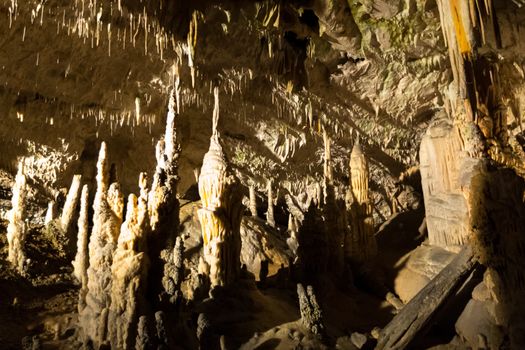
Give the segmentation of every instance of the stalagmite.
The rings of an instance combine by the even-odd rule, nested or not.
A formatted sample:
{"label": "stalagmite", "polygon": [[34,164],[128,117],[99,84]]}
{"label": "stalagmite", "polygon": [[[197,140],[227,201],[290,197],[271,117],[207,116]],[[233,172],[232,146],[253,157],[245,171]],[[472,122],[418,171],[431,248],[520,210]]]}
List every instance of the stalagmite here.
{"label": "stalagmite", "polygon": [[374,235],[374,226],[372,214],[372,206],[369,200],[369,192],[368,188],[369,176],[368,162],[362,150],[358,140],[352,150],[350,157],[350,167],[351,189],[352,202],[350,207],[351,221],[351,231],[347,236],[345,240],[345,246],[346,256],[352,259],[363,262],[373,258],[377,253],[377,244]]}
{"label": "stalagmite", "polygon": [[57,212],[56,206],[56,202],[52,200],[53,201],[49,201],[44,222],[45,225],[47,225],[56,218]]}
{"label": "stalagmite", "polygon": [[[88,213],[89,199],[88,186],[84,185],[82,189],[80,205],[80,212],[78,222],[78,228],[77,251],[75,259],[72,263],[74,268],[73,274],[77,280],[81,285],[81,295],[84,291],[84,299],[85,297],[85,290],[87,287],[87,270],[89,261],[88,248],[89,239],[88,224]],[[84,304],[85,300],[79,303]]]}
{"label": "stalagmite", "polygon": [[257,216],[256,196],[255,186],[252,183],[249,188],[249,198],[250,210],[252,217],[256,218]]}
{"label": "stalagmite", "polygon": [[[108,324],[109,338],[114,349],[129,349],[133,347],[136,336],[138,317],[141,310],[145,308],[145,292],[149,263],[149,259],[146,253],[146,235],[148,231],[148,218],[146,196],[137,198],[134,194],[130,194],[127,202],[126,219],[122,225],[118,241],[118,245],[114,255],[111,270],[112,281],[111,290],[111,305],[109,311]],[[145,177],[141,176],[141,180]]]}
{"label": "stalagmite", "polygon": [[266,217],[267,222],[270,227],[275,227],[274,210],[274,199],[272,187],[272,181],[268,179],[267,188],[267,193],[268,207]]}
{"label": "stalagmite", "polygon": [[312,286],[307,286],[307,290],[305,292],[303,285],[299,283],[297,286],[297,291],[302,324],[312,333],[321,336],[325,336],[325,328],[323,320],[322,311],[319,306]]}
{"label": "stalagmite", "polygon": [[26,178],[24,174],[23,162],[21,161],[18,166],[18,170],[12,192],[12,207],[7,216],[9,223],[7,227],[8,253],[8,260],[20,274],[24,274],[26,270],[26,266],[25,245],[28,228],[25,219],[25,200],[27,191],[26,186]]}
{"label": "stalagmite", "polygon": [[60,222],[63,230],[68,237],[68,233],[71,229],[71,226],[75,216],[78,201],[79,193],[81,182],[81,175],[74,175],[70,188],[67,195],[63,210],[62,211]]}
{"label": "stalagmite", "polygon": [[167,258],[164,269],[164,274],[162,282],[165,291],[171,296],[175,295],[176,291],[180,289],[181,284],[184,278],[184,249],[184,242],[182,237],[178,236],[174,247],[171,253]]}
{"label": "stalagmite", "polygon": [[162,280],[164,272],[164,262],[160,259],[162,249],[172,249],[175,242],[175,238],[178,232],[179,220],[179,202],[177,197],[178,171],[178,163],[181,150],[179,144],[176,123],[177,116],[176,109],[177,90],[173,88],[169,100],[165,134],[164,141],[159,141],[156,150],[157,166],[153,181],[152,187],[148,196],[148,210],[150,219],[151,233],[148,239],[148,244],[149,254],[151,258],[151,288],[160,290],[162,287]]}
{"label": "stalagmite", "polygon": [[79,313],[79,322],[86,340],[90,339],[97,347],[107,341],[107,329],[108,313],[111,302],[110,296],[111,290],[111,267],[119,233],[122,222],[123,202],[119,187],[116,183],[109,185],[109,169],[106,144],[102,142],[97,165],[97,189],[93,205],[94,212],[93,221],[93,227],[89,244],[88,290],[86,296],[86,305]]}
{"label": "stalagmite", "polygon": [[228,285],[236,279],[240,271],[240,250],[241,246],[240,235],[240,226],[242,211],[242,194],[238,187],[238,182],[234,175],[230,172],[226,158],[219,140],[219,133],[217,129],[219,114],[219,89],[214,88],[215,103],[213,117],[213,130],[210,142],[209,151],[205,154],[199,180],[199,192],[203,207],[197,211],[201,224],[204,247],[204,257],[210,268],[210,281],[212,286],[221,286]]}

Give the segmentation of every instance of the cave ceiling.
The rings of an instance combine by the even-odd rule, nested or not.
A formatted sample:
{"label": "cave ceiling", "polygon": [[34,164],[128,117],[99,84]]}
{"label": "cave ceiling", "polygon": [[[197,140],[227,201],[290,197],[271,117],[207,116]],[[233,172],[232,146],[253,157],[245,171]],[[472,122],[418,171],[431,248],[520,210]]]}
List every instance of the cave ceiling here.
{"label": "cave ceiling", "polygon": [[[86,180],[93,179],[97,152],[101,141],[106,141],[125,191],[134,191],[139,171],[154,171],[154,148],[164,129],[168,95],[176,76],[180,74],[182,93],[179,130],[182,136],[181,181],[179,191],[182,196],[195,182],[194,169],[200,167],[211,133],[212,87],[220,87],[220,128],[228,158],[244,184],[254,183],[259,192],[263,192],[269,178],[295,195],[315,185],[323,175],[323,129],[331,140],[336,184],[348,183],[348,161],[351,148],[358,138],[370,159],[373,197],[380,216],[389,216],[388,196],[401,172],[416,164],[420,139],[433,117],[446,112],[446,95],[453,87],[448,53],[442,35],[438,10],[434,0],[407,0],[215,1],[59,0],[37,1],[3,0],[0,4],[0,145],[4,151],[0,156],[0,166],[14,171],[19,158],[25,157],[26,172],[32,181],[50,192],[67,185],[73,173],[82,173]],[[523,57],[518,38],[525,30],[525,15],[519,1],[497,2],[503,47],[498,56],[502,71],[507,72],[509,96],[523,94]],[[522,105],[510,105],[517,119]]]}

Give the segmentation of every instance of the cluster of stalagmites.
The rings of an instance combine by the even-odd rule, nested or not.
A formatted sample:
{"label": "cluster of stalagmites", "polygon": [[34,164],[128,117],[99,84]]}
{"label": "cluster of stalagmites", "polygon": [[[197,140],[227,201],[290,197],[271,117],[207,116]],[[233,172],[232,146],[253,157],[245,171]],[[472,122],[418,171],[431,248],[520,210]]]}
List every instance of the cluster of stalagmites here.
{"label": "cluster of stalagmites", "polygon": [[[153,182],[152,189],[148,191],[148,180],[145,172],[139,175],[139,195],[130,194],[127,200],[126,216],[123,222],[124,201],[117,182],[110,184],[110,173],[106,145],[102,142],[97,165],[97,186],[93,207],[93,226],[87,247],[87,210],[88,194],[87,187],[83,188],[78,227],[77,255],[74,262],[75,275],[82,285],[79,295],[79,322],[86,342],[91,342],[96,346],[107,344],[116,349],[147,348],[149,342],[147,332],[147,315],[157,306],[154,301],[147,301],[149,295],[156,299],[159,294],[167,292],[171,294],[179,287],[183,277],[182,254],[184,247],[179,236],[173,255],[175,261],[163,263],[160,258],[162,249],[173,244],[178,225],[178,201],[176,197],[178,158],[180,149],[175,128],[175,92],[170,99],[165,138],[157,147],[157,167]],[[163,322],[163,315],[156,315],[158,328]],[[168,289],[164,292],[163,285]],[[154,343],[159,344],[158,338]]]}

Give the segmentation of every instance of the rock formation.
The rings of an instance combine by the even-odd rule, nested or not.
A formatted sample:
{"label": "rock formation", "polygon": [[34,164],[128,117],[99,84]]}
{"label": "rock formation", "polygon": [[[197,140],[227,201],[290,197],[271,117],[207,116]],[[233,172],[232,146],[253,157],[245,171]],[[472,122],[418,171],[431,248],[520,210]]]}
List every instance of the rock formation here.
{"label": "rock formation", "polygon": [[463,193],[464,180],[472,175],[466,173],[469,169],[467,157],[464,151],[459,131],[449,120],[442,118],[432,124],[422,139],[420,149],[420,167],[429,241],[431,245],[446,246],[463,245],[468,241],[469,233],[469,216],[466,198]]}
{"label": "rock formation", "polygon": [[369,175],[368,162],[361,148],[359,141],[354,144],[350,157],[351,202],[350,206],[351,226],[351,232],[347,236],[345,240],[345,246],[346,256],[357,261],[366,261],[376,256],[377,252],[377,246],[374,235],[374,224],[372,214],[372,205],[369,199]]}
{"label": "rock formation", "polygon": [[318,303],[312,286],[308,285],[306,291],[303,286],[300,282],[297,286],[297,291],[302,324],[313,334],[321,336],[325,336],[325,324],[324,326],[322,311]]}
{"label": "rock formation", "polygon": [[85,339],[89,339],[97,346],[107,341],[107,327],[109,308],[111,304],[110,298],[112,281],[111,267],[119,233],[122,224],[123,200],[117,183],[109,184],[109,170],[106,144],[102,142],[100,149],[97,167],[97,188],[93,205],[94,212],[93,221],[93,227],[90,238],[89,247],[89,267],[87,272],[88,280],[86,298],[86,306],[80,311],[79,320]]}
{"label": "rock formation", "polygon": [[61,226],[67,237],[69,237],[69,233],[71,230],[73,222],[77,213],[76,211],[80,192],[81,180],[81,175],[74,175],[65,201],[60,220]]}
{"label": "rock formation", "polygon": [[149,228],[148,223],[147,198],[143,192],[143,196],[138,199],[134,194],[129,194],[127,205],[126,218],[121,228],[117,247],[113,257],[113,263],[111,267],[111,302],[108,319],[108,336],[114,349],[132,349],[136,336],[138,317],[145,308],[145,294],[149,261],[146,251],[146,240]]}
{"label": "rock formation", "polygon": [[28,229],[26,221],[25,206],[25,200],[27,192],[26,185],[26,178],[24,174],[24,165],[22,161],[18,164],[18,171],[16,175],[15,182],[12,191],[12,207],[7,216],[9,223],[7,227],[8,255],[8,260],[17,271],[21,274],[25,274],[26,270],[26,261],[25,246]]}
{"label": "rock formation", "polygon": [[49,201],[48,206],[46,213],[46,216],[44,220],[44,224],[46,225],[56,218],[57,212],[56,203],[53,199],[52,201]]}
{"label": "rock formation", "polygon": [[219,114],[219,91],[216,87],[214,91],[215,103],[213,117],[213,130],[210,142],[209,151],[205,154],[199,180],[199,192],[203,207],[197,212],[201,223],[205,260],[210,269],[209,276],[212,286],[224,286],[230,284],[237,278],[240,271],[240,226],[242,211],[241,192],[238,187],[236,178],[231,173],[219,139],[219,133],[217,129]]}
{"label": "rock formation", "polygon": [[77,280],[81,285],[80,300],[79,304],[83,306],[85,303],[85,294],[87,286],[87,270],[89,262],[89,254],[88,250],[89,238],[89,229],[88,214],[89,198],[88,185],[84,185],[82,189],[80,204],[80,211],[78,221],[77,253],[76,254],[75,259],[72,263],[74,269],[73,274]]}
{"label": "rock formation", "polygon": [[162,280],[166,272],[164,268],[165,261],[161,260],[161,251],[165,249],[171,250],[175,242],[179,224],[179,202],[177,196],[177,185],[179,180],[178,171],[179,156],[181,151],[177,131],[176,120],[180,89],[177,85],[172,91],[169,98],[168,109],[164,139],[157,143],[156,152],[157,164],[152,186],[148,196],[148,210],[150,219],[151,233],[148,238],[148,248],[151,259],[150,289],[152,293],[159,293],[162,289]]}
{"label": "rock formation", "polygon": [[266,220],[269,226],[271,227],[275,227],[274,208],[274,198],[272,186],[272,181],[268,179],[267,186],[267,195],[268,207],[266,215]]}
{"label": "rock formation", "polygon": [[249,207],[252,217],[256,218],[257,216],[257,203],[255,187],[252,183],[249,188]]}

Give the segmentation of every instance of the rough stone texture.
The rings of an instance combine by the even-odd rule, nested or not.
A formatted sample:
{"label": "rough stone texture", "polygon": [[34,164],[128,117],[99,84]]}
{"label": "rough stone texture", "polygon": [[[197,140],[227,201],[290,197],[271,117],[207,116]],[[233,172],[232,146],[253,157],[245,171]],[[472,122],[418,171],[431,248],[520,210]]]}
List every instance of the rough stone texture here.
{"label": "rough stone texture", "polygon": [[299,305],[301,316],[301,321],[306,328],[313,334],[318,335],[322,337],[326,335],[325,324],[324,326],[323,320],[322,311],[318,303],[312,286],[308,286],[305,292],[303,285],[299,283],[297,286],[297,292],[299,301]]}
{"label": "rough stone texture", "polygon": [[244,216],[240,228],[240,234],[242,245],[240,259],[241,263],[246,265],[248,271],[254,274],[257,278],[260,274],[261,265],[264,261],[268,261],[268,276],[275,275],[282,265],[287,266],[290,258],[286,244],[283,240],[278,232],[268,228],[259,220]]}
{"label": "rough stone texture", "polygon": [[111,302],[108,319],[108,338],[111,342],[113,348],[124,349],[132,349],[135,344],[138,317],[146,308],[145,296],[149,259],[146,253],[146,239],[149,231],[146,190],[144,195],[137,200],[136,196],[132,194],[128,198],[126,214],[126,219],[121,228],[117,247],[113,257],[113,262],[111,268]]}
{"label": "rough stone texture", "polygon": [[26,181],[26,178],[24,174],[24,165],[21,161],[19,165],[18,170],[12,192],[12,207],[7,216],[9,223],[7,227],[8,255],[8,260],[12,265],[20,274],[24,274],[26,271],[26,263],[25,244],[28,231],[25,214]]}
{"label": "rough stone texture", "polygon": [[73,274],[81,286],[79,293],[79,310],[85,306],[85,295],[87,291],[87,279],[88,281],[87,271],[89,264],[89,254],[88,250],[89,238],[89,225],[88,214],[89,200],[88,185],[83,185],[80,201],[80,211],[78,221],[77,253],[76,254],[75,259],[72,263],[74,269]]}
{"label": "rough stone texture", "polygon": [[94,212],[93,227],[90,238],[89,247],[88,288],[86,295],[86,306],[79,312],[79,321],[85,339],[89,339],[98,346],[107,340],[107,325],[109,308],[111,303],[110,295],[112,278],[111,267],[122,221],[123,201],[119,188],[116,183],[109,185],[109,166],[107,162],[107,149],[105,143],[102,142],[97,167],[97,189],[93,205]]}
{"label": "rough stone texture", "polygon": [[462,138],[460,129],[445,118],[441,118],[431,125],[422,140],[420,151],[420,167],[426,214],[426,221],[430,244],[442,246],[456,246],[465,244],[469,239],[469,207],[467,201],[469,194],[472,190],[469,185],[471,178],[479,172],[478,161],[468,156]]}

